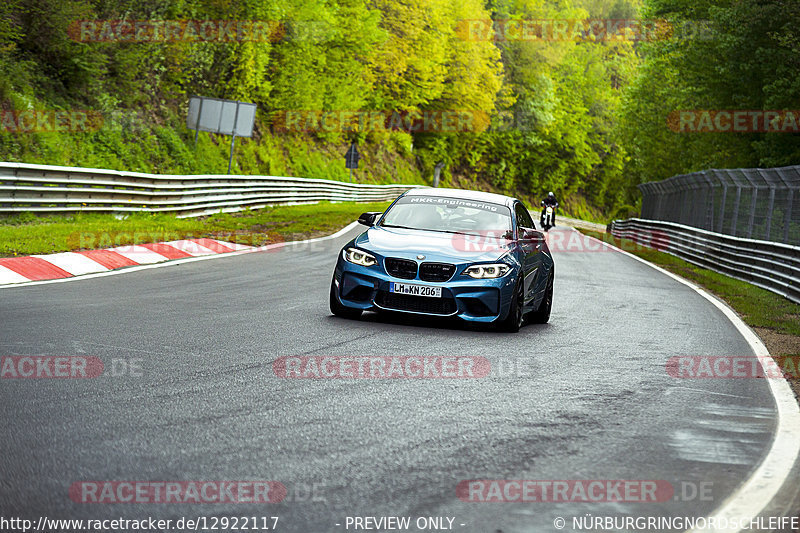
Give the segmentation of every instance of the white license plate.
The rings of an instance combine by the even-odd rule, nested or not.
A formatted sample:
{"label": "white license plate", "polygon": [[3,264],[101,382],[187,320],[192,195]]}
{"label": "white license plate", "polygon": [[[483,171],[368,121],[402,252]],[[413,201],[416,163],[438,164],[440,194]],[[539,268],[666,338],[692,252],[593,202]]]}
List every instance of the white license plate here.
{"label": "white license plate", "polygon": [[440,298],[442,295],[442,287],[437,287],[402,283],[390,282],[389,292],[402,294]]}

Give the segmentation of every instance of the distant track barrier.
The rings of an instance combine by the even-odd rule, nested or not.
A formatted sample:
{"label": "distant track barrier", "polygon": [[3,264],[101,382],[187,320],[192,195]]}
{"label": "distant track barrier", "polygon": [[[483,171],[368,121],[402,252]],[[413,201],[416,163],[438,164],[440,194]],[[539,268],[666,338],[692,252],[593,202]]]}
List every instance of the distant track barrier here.
{"label": "distant track barrier", "polygon": [[638,243],[674,255],[691,263],[753,284],[783,296],[796,303],[800,303],[800,246],[732,236],[671,222],[635,218],[614,221],[611,226],[612,236],[630,239]]}
{"label": "distant track barrier", "polygon": [[376,202],[392,200],[405,191],[420,186],[398,184],[382,185],[347,183],[330,180],[289,177],[233,175],[162,175],[110,170],[0,162],[0,213],[9,214],[24,212],[43,214],[88,212],[114,213],[143,212],[169,213],[185,217],[205,215],[221,211],[230,212],[273,205],[316,203],[321,201],[340,202]]}
{"label": "distant track barrier", "polygon": [[779,242],[794,245],[800,243],[800,165],[778,168],[714,169],[676,176],[660,181],[646,183],[639,185],[642,195],[641,218],[677,223],[742,238]]}

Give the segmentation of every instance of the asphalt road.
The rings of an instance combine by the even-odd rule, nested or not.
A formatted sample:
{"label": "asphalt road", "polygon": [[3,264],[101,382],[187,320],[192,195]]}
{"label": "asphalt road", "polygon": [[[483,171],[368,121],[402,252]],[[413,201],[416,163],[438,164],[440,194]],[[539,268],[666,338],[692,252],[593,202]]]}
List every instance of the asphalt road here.
{"label": "asphalt road", "polygon": [[[305,533],[345,531],[347,516],[453,517],[453,530],[469,532],[548,532],[556,519],[582,515],[702,516],[714,510],[747,476],[767,450],[776,418],[766,380],[688,380],[669,377],[664,367],[668,357],[687,355],[752,355],[747,344],[723,315],[694,291],[636,261],[615,252],[557,252],[554,307],[549,325],[524,327],[517,335],[430,322],[406,322],[370,314],[355,322],[330,316],[326,300],[336,252],[351,235],[315,244],[99,278],[0,290],[0,351],[3,355],[98,356],[107,372],[96,379],[1,379],[2,439],[0,446],[0,515],[34,518],[170,518],[206,516],[280,516],[277,531]],[[90,504],[73,502],[67,493],[74,481],[277,480],[289,488],[289,498],[278,504]],[[493,365],[490,376],[478,379],[288,379],[276,377],[271,364],[277,357],[298,355],[365,356],[485,356]],[[658,503],[477,503],[458,500],[458,481],[470,479],[587,480],[666,480],[677,490],[674,499]],[[123,362],[142,370],[111,375]]]}

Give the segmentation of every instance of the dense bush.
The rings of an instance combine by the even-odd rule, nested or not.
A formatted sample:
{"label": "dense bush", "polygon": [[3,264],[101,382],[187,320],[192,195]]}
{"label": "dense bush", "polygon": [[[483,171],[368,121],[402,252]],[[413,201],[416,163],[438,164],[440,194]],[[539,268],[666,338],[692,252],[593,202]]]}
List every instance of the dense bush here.
{"label": "dense bush", "polygon": [[[796,109],[800,96],[800,39],[794,28],[800,20],[800,3],[780,0],[357,0],[23,0],[9,0],[0,5],[0,106],[5,110],[93,110],[105,118],[99,131],[0,133],[0,159],[163,172],[216,173],[225,171],[230,138],[200,133],[197,144],[185,124],[186,101],[193,94],[252,101],[259,105],[255,138],[237,140],[234,172],[349,179],[341,157],[351,141],[359,141],[363,157],[356,179],[375,182],[403,181],[430,182],[435,164],[444,162],[443,184],[498,189],[533,198],[553,189],[573,211],[606,216],[633,210],[638,202],[637,184],[707,167],[769,166],[800,163],[800,135],[765,133],[676,133],[667,126],[669,114],[682,109]],[[507,20],[613,18],[637,18],[668,20],[676,26],[702,22],[703,32],[644,42],[629,39],[471,40],[468,21],[493,20],[497,28]],[[113,40],[82,42],[74,31],[78,20],[190,20],[268,21],[270,37],[259,41],[200,42],[191,40],[136,42]],[[479,118],[473,131],[383,131],[354,126],[348,129],[284,131],[286,111],[395,111],[401,113],[467,111]]]}

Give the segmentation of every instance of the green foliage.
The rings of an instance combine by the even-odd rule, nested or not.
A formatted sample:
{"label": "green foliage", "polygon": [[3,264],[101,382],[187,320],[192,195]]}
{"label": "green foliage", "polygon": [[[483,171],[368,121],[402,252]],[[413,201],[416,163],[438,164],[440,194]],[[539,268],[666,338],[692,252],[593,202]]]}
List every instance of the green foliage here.
{"label": "green foliage", "polygon": [[[0,8],[0,102],[4,109],[88,109],[103,114],[102,128],[84,132],[0,133],[0,159],[166,173],[224,173],[231,138],[201,133],[196,137],[185,125],[186,101],[192,93],[255,102],[259,110],[253,139],[237,139],[232,172],[252,174],[281,174],[349,180],[342,157],[351,140],[359,141],[363,160],[354,178],[367,182],[430,182],[436,163],[445,163],[441,181],[446,185],[499,190],[534,200],[551,189],[575,211],[597,219],[637,202],[636,184],[654,170],[656,156],[670,172],[686,162],[675,153],[688,147],[653,126],[644,136],[629,125],[646,117],[666,115],[692,88],[672,82],[686,72],[671,61],[672,54],[688,54],[688,50],[640,46],[629,41],[553,41],[468,39],[462,30],[465,21],[636,17],[641,0],[343,0],[29,0],[12,0]],[[204,42],[196,40],[80,42],[74,30],[80,21],[245,20],[270,22],[273,31],[267,40]],[[358,128],[285,132],[277,127],[281,112],[294,111],[461,111],[476,116],[474,131],[392,131]],[[707,0],[699,12],[696,3],[652,0],[649,10],[655,16],[710,16],[714,3]],[[797,80],[771,80],[764,97],[773,105]],[[765,39],[792,51],[799,46],[789,26]],[[696,154],[741,153],[736,142],[712,147],[687,146]],[[764,154],[764,160],[783,151],[782,140],[744,146]],[[642,53],[647,59],[643,73],[636,74]],[[747,47],[741,39],[730,46]],[[620,129],[621,116],[629,126]]]}
{"label": "green foliage", "polygon": [[[605,211],[629,200],[628,180],[623,171],[626,155],[616,125],[622,99],[621,90],[632,76],[638,61],[630,41],[606,41],[594,42],[509,40],[498,42],[505,74],[504,92],[498,95],[499,116],[492,130],[487,135],[467,136],[449,136],[444,139],[426,140],[425,148],[443,154],[440,159],[452,164],[451,172],[466,177],[476,177],[503,191],[536,197],[551,189],[564,200],[574,195]],[[499,3],[495,8],[495,20],[563,19],[574,20],[594,16],[605,16],[614,9],[634,14],[637,5],[627,2],[605,3],[600,1],[582,3],[529,1]]]}
{"label": "green foliage", "polygon": [[646,17],[669,19],[676,27],[700,27],[703,31],[683,33],[682,37],[654,42],[642,47],[643,61],[637,75],[625,94],[620,131],[631,156],[627,171],[635,183],[663,179],[673,175],[711,168],[762,167],[782,166],[800,163],[800,135],[789,133],[676,132],[667,127],[669,114],[682,110],[795,110],[800,99],[800,79],[796,76],[800,63],[800,39],[795,29],[800,17],[800,3],[781,0],[646,0]]}

